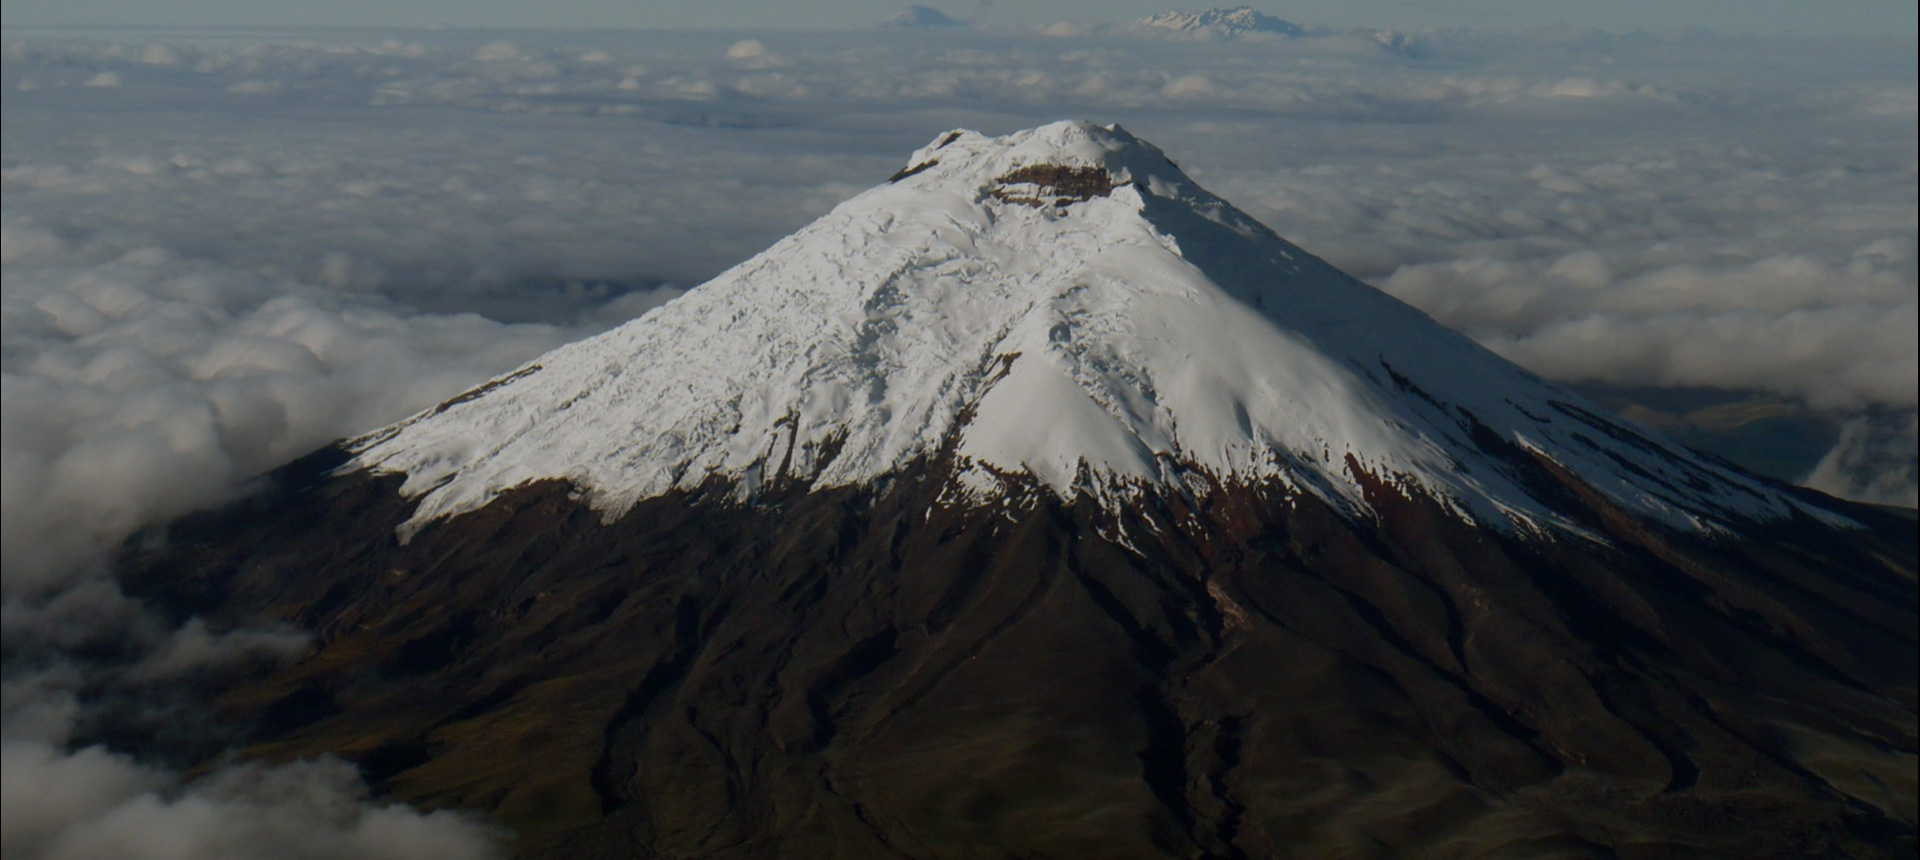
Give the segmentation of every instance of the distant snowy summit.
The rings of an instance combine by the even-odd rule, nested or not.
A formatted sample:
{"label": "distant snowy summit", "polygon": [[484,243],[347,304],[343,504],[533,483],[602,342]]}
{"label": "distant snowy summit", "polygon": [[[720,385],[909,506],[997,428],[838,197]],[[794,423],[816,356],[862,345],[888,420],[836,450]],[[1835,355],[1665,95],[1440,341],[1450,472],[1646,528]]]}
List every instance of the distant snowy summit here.
{"label": "distant snowy summit", "polygon": [[885,29],[953,28],[965,26],[965,22],[950,16],[938,9],[930,6],[915,4],[883,20],[879,26]]}
{"label": "distant snowy summit", "polygon": [[1134,23],[1139,27],[1186,33],[1205,34],[1221,37],[1234,37],[1252,34],[1269,34],[1293,38],[1308,35],[1308,31],[1298,24],[1246,7],[1228,9],[1215,8],[1197,12],[1166,11],[1140,19]]}
{"label": "distant snowy summit", "polygon": [[1407,34],[1388,29],[1357,28],[1337,31],[1322,27],[1307,27],[1246,7],[1228,9],[1216,8],[1198,12],[1168,11],[1139,19],[1130,26],[1137,32],[1171,34],[1193,38],[1214,39],[1264,38],[1286,40],[1306,40],[1323,49],[1366,52],[1376,50],[1404,57],[1416,57],[1420,52],[1418,42]]}

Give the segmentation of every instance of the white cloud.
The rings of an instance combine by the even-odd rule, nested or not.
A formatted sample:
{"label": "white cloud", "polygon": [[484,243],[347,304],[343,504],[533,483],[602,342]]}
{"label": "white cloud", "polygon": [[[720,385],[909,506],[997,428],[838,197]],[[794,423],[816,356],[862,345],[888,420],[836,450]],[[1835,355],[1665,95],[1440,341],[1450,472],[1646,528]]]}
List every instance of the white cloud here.
{"label": "white cloud", "polygon": [[484,63],[501,62],[517,62],[527,59],[528,55],[519,47],[512,42],[504,41],[494,41],[481,46],[474,51],[472,56],[473,60]]}
{"label": "white cloud", "polygon": [[96,746],[68,754],[41,743],[7,741],[0,765],[0,805],[6,820],[0,847],[7,857],[25,860],[94,860],[111,857],[150,860],[245,860],[262,857],[327,860],[344,857],[403,860],[425,857],[473,860],[503,856],[501,836],[467,816],[448,812],[418,813],[405,807],[371,804],[353,766],[336,760],[304,761],[276,767],[248,764],[225,767],[189,784]]}
{"label": "white cloud", "polygon": [[4,813],[5,828],[0,828],[0,851],[8,857],[45,857],[60,838],[77,824],[91,824],[125,803],[166,786],[164,775],[94,746],[68,755],[44,744],[7,741],[0,759],[0,812]]}
{"label": "white cloud", "polygon": [[756,39],[744,39],[731,44],[726,52],[726,57],[731,60],[751,60],[766,56],[768,52],[763,43]]}
{"label": "white cloud", "polygon": [[1383,287],[1513,359],[1551,378],[1621,384],[1762,390],[1792,395],[1820,409],[1858,409],[1870,404],[1913,407],[1916,387],[1916,303],[1910,277],[1872,257],[1856,257],[1842,266],[1805,256],[1764,258],[1745,265],[1680,264],[1628,276],[1601,253],[1580,250],[1557,257],[1545,255],[1523,262],[1481,257],[1402,266],[1380,282]]}
{"label": "white cloud", "polygon": [[1815,468],[1806,481],[1808,486],[1839,496],[1865,499],[1909,507],[1920,505],[1920,493],[1915,490],[1920,480],[1920,414],[1909,412],[1860,415],[1847,422],[1835,447]]}
{"label": "white cloud", "polygon": [[331,758],[270,766],[253,763],[220,764],[194,779],[95,744],[73,742],[79,736],[129,732],[160,741],[200,741],[211,728],[202,700],[229,678],[294,658],[308,646],[306,635],[286,630],[243,630],[214,633],[196,619],[174,630],[108,582],[93,579],[42,599],[11,597],[3,604],[8,670],[0,691],[0,856],[21,860],[223,858],[441,857],[450,860],[488,860],[504,856],[505,834],[472,816],[445,812],[420,813],[403,805],[374,802],[352,765]]}
{"label": "white cloud", "polygon": [[198,51],[190,47],[162,42],[150,42],[142,49],[139,61],[149,65],[170,67],[188,65],[197,57]]}
{"label": "white cloud", "polygon": [[743,69],[768,69],[789,65],[790,61],[785,57],[769,50],[764,43],[757,39],[744,39],[735,42],[728,47],[724,56],[733,66]]}
{"label": "white cloud", "polygon": [[272,666],[291,662],[309,648],[312,639],[306,633],[289,629],[241,629],[217,634],[210,632],[202,620],[194,618],[168,636],[163,645],[129,670],[129,677],[136,681],[154,681],[182,677],[204,672],[230,671],[250,664]]}
{"label": "white cloud", "polygon": [[218,501],[238,482],[324,443],[429,406],[495,371],[532,357],[571,336],[570,330],[539,324],[504,325],[471,315],[421,315],[366,294],[378,280],[341,257],[321,255],[318,284],[279,278],[152,248],[136,249],[96,262],[24,219],[9,217],[3,229],[8,269],[3,309],[7,341],[4,399],[4,581],[8,593],[54,586],[87,570],[88,556],[144,524]]}

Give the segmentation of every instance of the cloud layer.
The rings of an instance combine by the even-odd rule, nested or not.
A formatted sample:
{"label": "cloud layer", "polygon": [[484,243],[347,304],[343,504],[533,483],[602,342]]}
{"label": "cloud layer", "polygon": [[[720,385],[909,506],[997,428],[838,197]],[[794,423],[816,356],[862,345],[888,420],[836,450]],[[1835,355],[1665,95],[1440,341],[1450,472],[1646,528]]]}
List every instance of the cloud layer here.
{"label": "cloud layer", "polygon": [[1127,34],[1060,38],[986,31],[838,34],[484,34],[424,30],[391,38],[354,34],[314,43],[64,43],[12,40],[5,47],[10,112],[49,119],[9,129],[6,190],[38,228],[70,238],[77,220],[171,252],[348,292],[376,293],[417,309],[561,322],[613,294],[707,278],[889,172],[901,155],[953,124],[999,131],[1068,115],[1120,120],[1174,153],[1203,181],[1293,239],[1552,377],[1626,384],[1707,386],[1783,393],[1829,411],[1913,404],[1915,260],[1915,87],[1911,44],[1554,32],[1422,34],[1418,59],[1341,40],[1198,42]]}
{"label": "cloud layer", "polygon": [[96,860],[100,858],[149,858],[153,860],[247,860],[266,856],[291,860],[411,860],[424,857],[473,858],[497,856],[502,846],[497,835],[466,817],[445,811],[422,815],[405,808],[372,804],[353,766],[336,760],[316,760],[275,767],[245,764],[222,769],[207,777],[182,785],[177,778],[94,745],[69,754],[46,744],[6,741],[0,772],[0,800],[7,825],[0,835],[0,850],[8,857],[37,857],[46,860]]}
{"label": "cloud layer", "polygon": [[1550,378],[1624,386],[1720,388],[1791,398],[1846,429],[1809,482],[1831,492],[1913,505],[1916,432],[1916,77],[1913,42],[1784,40],[1575,32],[1419,34],[1409,57],[1367,37],[1233,42],[1154,38],[1107,27],[1055,27],[1048,32],[730,33],[179,33],[143,42],[6,36],[0,50],[0,148],[4,489],[5,847],[7,857],[490,856],[495,835],[467,819],[377,804],[343,762],[226,766],[197,781],[92,742],[107,723],[214,748],[187,705],[223,676],[298,657],[307,642],[297,630],[219,631],[164,623],[99,578],[101,555],[143,525],[222,500],[248,477],[335,438],[399,418],[560,343],[630,318],[755,252],[895,170],[906,154],[952,126],[1002,132],[1068,116],[1120,122],[1166,149],[1197,179],[1302,245]]}
{"label": "cloud layer", "polygon": [[422,314],[354,289],[349,273],[317,284],[185,257],[161,247],[105,248],[97,235],[78,247],[10,212],[0,226],[0,256],[6,263],[4,431],[4,582],[9,594],[51,586],[86,572],[85,555],[151,521],[218,501],[239,482],[336,438],[400,417],[561,342],[574,332],[546,324],[504,324],[473,315]]}

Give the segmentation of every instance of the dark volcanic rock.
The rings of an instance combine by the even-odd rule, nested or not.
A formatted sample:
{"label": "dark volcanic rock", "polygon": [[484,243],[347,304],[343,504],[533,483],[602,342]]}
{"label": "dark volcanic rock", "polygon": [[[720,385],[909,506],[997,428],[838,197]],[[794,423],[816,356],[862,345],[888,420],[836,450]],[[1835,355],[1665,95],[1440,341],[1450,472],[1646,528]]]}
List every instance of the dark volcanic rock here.
{"label": "dark volcanic rock", "polygon": [[1915,542],[1912,522],[1836,502],[1873,529],[1840,533],[1810,522],[1770,527],[1764,536],[1707,540],[1660,531],[1619,513],[1570,476],[1538,470],[1602,541],[1524,540],[1470,528],[1428,500],[1369,485],[1378,521],[1357,525],[1313,498],[1243,489],[1159,498],[1118,515],[1036,491],[1014,506],[961,509],[937,505],[937,464],[866,489],[787,489],[742,506],[718,487],[648,500],[608,523],[561,481],[528,485],[399,543],[393,531],[411,512],[395,478],[328,472],[344,458],[326,451],[278,472],[253,499],[173,525],[165,546],[129,552],[122,569],[132,592],[227,625],[283,619],[317,632],[319,647],[301,663],[226,693],[221,711],[254,732],[249,754],[275,760],[334,751],[357,761],[386,793],[415,804],[483,809],[517,829],[526,857],[1331,857],[1335,856],[1904,857],[1914,853],[1916,683]]}

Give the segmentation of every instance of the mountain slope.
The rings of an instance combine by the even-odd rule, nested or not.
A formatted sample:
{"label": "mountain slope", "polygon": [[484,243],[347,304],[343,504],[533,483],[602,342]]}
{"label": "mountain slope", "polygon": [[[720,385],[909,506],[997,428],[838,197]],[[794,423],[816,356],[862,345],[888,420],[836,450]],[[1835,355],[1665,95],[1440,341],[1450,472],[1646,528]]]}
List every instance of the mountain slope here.
{"label": "mountain slope", "polygon": [[236,685],[217,707],[266,759],[346,754],[382,789],[415,804],[481,809],[515,828],[526,857],[1907,857],[1915,849],[1916,551],[1912,521],[1756,478],[1621,424],[1292,246],[1188,181],[1159,151],[1117,129],[1066,122],[998,139],[955,132],[916,154],[898,176],[703,287],[623,328],[561,349],[432,410],[286,466],[231,508],[186,519],[129,546],[120,568],[127,590],[215,628],[282,620],[316,632],[316,650],[300,663]]}
{"label": "mountain slope", "polygon": [[1063,498],[1083,491],[1117,504],[1147,489],[1214,480],[1285,484],[1362,514],[1366,475],[1414,487],[1495,528],[1543,530],[1567,523],[1526,488],[1506,450],[1516,445],[1577,474],[1627,508],[1683,529],[1712,529],[1823,512],[1673,444],[1645,437],[1575,395],[1541,381],[1395,300],[1333,269],[1195,185],[1157,149],[1116,128],[1060,122],[1000,139],[956,131],[916,154],[900,178],[864,194],[681,299],[614,331],[555,351],[465,396],[356,441],[357,466],[407,474],[405,492],[422,496],[416,523],[477,508],[507,489],[537,478],[565,478],[589,493],[594,507],[615,516],[640,499],[722,478],[750,498],[765,481],[795,480],[822,487],[868,483],[951,446],[962,458],[956,498],[1004,497],[1003,475],[1030,474]]}
{"label": "mountain slope", "polygon": [[1875,529],[1837,532],[1810,522],[1735,541],[1661,535],[1595,497],[1588,519],[1608,543],[1527,540],[1471,528],[1431,501],[1376,487],[1382,520],[1362,527],[1319,500],[1221,491],[1115,513],[1037,492],[1027,508],[939,506],[932,480],[785,494],[753,506],[678,492],[644,501],[611,523],[581,506],[564,482],[533,483],[397,543],[392,530],[411,513],[394,477],[328,473],[343,451],[287,471],[245,507],[175,524],[170,545],[127,560],[129,589],[223,624],[284,619],[316,631],[321,647],[299,665],[233,689],[221,711],[254,730],[250,754],[279,759],[335,752],[359,762],[379,787],[415,804],[483,809],[516,828],[528,857],[1569,856],[1901,857],[1911,854],[1915,729],[1913,527],[1852,510]]}

